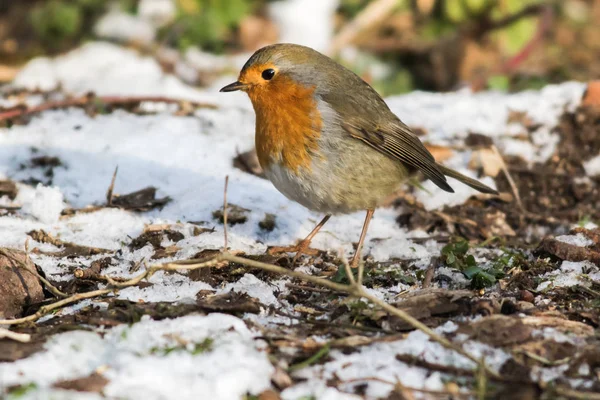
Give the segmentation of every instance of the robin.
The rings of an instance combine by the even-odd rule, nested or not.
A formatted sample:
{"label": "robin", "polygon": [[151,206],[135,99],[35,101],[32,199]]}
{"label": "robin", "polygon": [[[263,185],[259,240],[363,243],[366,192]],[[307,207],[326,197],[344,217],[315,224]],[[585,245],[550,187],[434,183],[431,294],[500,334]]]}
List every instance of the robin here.
{"label": "robin", "polygon": [[237,81],[222,88],[221,92],[243,91],[248,94],[256,114],[255,144],[259,161],[267,177],[282,194],[312,210],[326,215],[307,237],[296,245],[281,249],[296,253],[294,261],[309,249],[310,242],[332,215],[366,210],[366,216],[356,251],[351,262],[352,267],[357,267],[367,230],[375,209],[408,178],[419,172],[446,192],[454,192],[445,177],[452,177],[483,193],[497,194],[496,190],[438,163],[408,126],[393,114],[379,94],[357,75],[326,56],[310,48],[292,44],[276,44],[261,48],[253,54],[243,67]]}

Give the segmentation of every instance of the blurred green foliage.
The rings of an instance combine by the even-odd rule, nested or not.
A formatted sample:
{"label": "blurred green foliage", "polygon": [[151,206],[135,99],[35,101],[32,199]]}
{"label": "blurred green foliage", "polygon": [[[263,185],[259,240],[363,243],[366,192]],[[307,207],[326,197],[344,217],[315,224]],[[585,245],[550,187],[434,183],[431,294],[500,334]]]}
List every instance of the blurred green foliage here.
{"label": "blurred green foliage", "polygon": [[[33,33],[40,42],[51,50],[60,50],[91,36],[91,30],[94,21],[105,13],[107,8],[107,2],[103,0],[48,0],[34,3],[30,10],[28,22]],[[125,10],[134,11],[137,3],[135,0],[119,0],[111,3]]]}
{"label": "blurred green foliage", "polygon": [[[184,49],[192,45],[197,45],[208,51],[222,52],[227,44],[232,42],[232,32],[239,24],[243,17],[252,13],[262,1],[250,0],[177,0],[178,16],[174,24],[177,34],[174,40],[178,48]],[[161,35],[168,34],[173,28],[167,26]]]}
{"label": "blurred green foliage", "polygon": [[[545,59],[557,60],[552,67],[541,64],[529,65],[525,68],[506,69],[504,64],[526,47],[539,32],[540,16],[532,14],[491,29],[490,25],[514,15],[531,5],[550,4],[550,0],[398,0],[393,15],[383,23],[377,24],[360,35],[358,47],[366,50],[348,66],[371,83],[383,96],[420,89],[431,90],[450,90],[465,82],[475,82],[474,87],[513,91],[541,87],[549,83],[581,77],[598,66],[588,66],[592,54],[597,54],[592,44],[589,51],[571,52],[576,61],[563,60],[567,51],[554,43],[552,33],[547,31],[543,50]],[[2,7],[4,15],[0,14],[0,45],[4,42],[12,45],[0,49],[0,57],[6,62],[20,63],[36,55],[63,52],[78,45],[83,41],[94,38],[93,29],[98,19],[112,7],[136,14],[139,0],[18,0]],[[197,46],[208,52],[219,53],[236,50],[242,47],[239,27],[248,15],[268,16],[265,12],[266,3],[279,0],[174,0],[177,11],[174,19],[159,30],[157,39],[161,44],[184,50],[191,46]],[[553,24],[574,32],[595,25],[584,4],[576,0],[555,1],[551,4],[554,15]],[[373,0],[340,0],[336,22],[336,29],[343,27],[371,4]],[[476,54],[468,69],[461,67],[470,60],[468,52],[462,53],[464,42],[476,43]],[[397,39],[398,47],[378,46],[378,40]],[[382,75],[373,65],[387,64],[387,76]],[[456,54],[456,61],[449,57],[450,53]],[[441,76],[449,77],[440,84]],[[488,57],[480,66],[481,57]],[[586,4],[600,0],[588,0]],[[472,33],[484,30],[484,34]]]}

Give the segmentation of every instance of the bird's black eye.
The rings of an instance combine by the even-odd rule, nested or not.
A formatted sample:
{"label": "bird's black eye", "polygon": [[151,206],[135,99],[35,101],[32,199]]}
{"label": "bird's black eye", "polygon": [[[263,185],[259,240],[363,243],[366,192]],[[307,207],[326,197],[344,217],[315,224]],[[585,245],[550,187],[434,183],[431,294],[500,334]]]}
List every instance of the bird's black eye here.
{"label": "bird's black eye", "polygon": [[275,70],[273,69],[265,69],[262,73],[261,75],[263,79],[267,80],[271,80],[275,74]]}

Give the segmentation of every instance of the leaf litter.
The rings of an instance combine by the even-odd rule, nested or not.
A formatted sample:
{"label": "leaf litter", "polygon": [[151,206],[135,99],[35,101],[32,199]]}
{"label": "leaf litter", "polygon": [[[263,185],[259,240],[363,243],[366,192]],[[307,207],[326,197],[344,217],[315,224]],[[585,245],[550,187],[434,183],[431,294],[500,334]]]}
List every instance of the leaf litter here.
{"label": "leaf litter", "polygon": [[[597,344],[599,276],[595,258],[598,241],[598,178],[587,174],[584,164],[599,147],[591,133],[597,120],[592,111],[577,107],[584,86],[570,83],[526,94],[506,95],[457,93],[445,95],[414,94],[388,100],[401,117],[412,107],[424,108],[407,115],[448,158],[448,165],[466,169],[470,153],[489,146],[489,140],[473,140],[475,132],[497,144],[525,208],[515,206],[513,188],[499,166],[472,164],[508,195],[486,198],[461,189],[453,205],[437,204],[435,189],[425,185],[426,193],[408,188],[409,193],[392,200],[393,207],[378,210],[366,249],[365,283],[370,293],[408,312],[445,337],[486,360],[489,367],[501,373],[502,379],[487,383],[489,398],[505,398],[518,391],[556,399],[571,390],[584,395],[599,390]],[[393,398],[413,389],[473,397],[479,386],[474,364],[364,301],[308,283],[232,263],[226,266],[192,271],[162,271],[114,296],[85,300],[11,329],[32,335],[32,345],[0,338],[0,347],[11,362],[0,365],[0,388],[11,395],[21,391],[41,395],[76,390],[119,396],[160,393],[167,398],[192,398],[200,392],[222,400],[263,393],[274,398]],[[219,103],[219,110],[204,109],[178,116],[167,105],[141,115],[115,108],[91,117],[77,110],[48,111],[5,129],[5,145],[15,149],[1,173],[16,185],[2,200],[19,200],[20,192],[34,191],[35,196],[23,197],[25,210],[0,218],[2,246],[25,248],[51,284],[71,294],[106,287],[106,277],[128,279],[155,262],[203,258],[216,254],[223,247],[222,178],[230,174],[229,247],[250,258],[292,269],[290,256],[266,254],[268,246],[292,243],[306,235],[315,216],[276,193],[251,167],[241,172],[239,156],[252,151],[252,119],[248,104],[238,99],[228,100],[147,75],[148,87],[184,98]],[[314,242],[318,254],[304,257],[296,270],[340,282],[349,282],[338,253],[351,254],[363,215],[337,217]],[[126,67],[112,75],[111,92],[97,95],[127,95],[127,75],[142,58],[101,43],[95,51],[120,58]],[[32,160],[29,145],[40,140],[39,126],[62,124],[64,138],[44,133],[44,160],[60,159],[21,169]],[[51,192],[30,186],[38,168],[53,168],[52,184],[61,194],[61,203],[43,204]],[[441,104],[450,110],[462,102],[465,117],[452,126],[449,115],[441,114],[438,122],[426,117],[428,108]],[[121,171],[116,186],[130,188],[132,195],[101,199],[116,163]],[[150,378],[159,372],[175,383],[158,388]],[[538,138],[546,133],[559,139],[554,150]],[[99,159],[97,146],[110,146],[128,141]],[[515,139],[527,144],[521,156],[509,146]],[[487,114],[484,102],[507,110]],[[128,158],[143,146],[146,152],[136,161]],[[480,115],[471,126],[466,122],[474,111]],[[177,159],[163,159],[166,147]],[[119,123],[123,132],[106,129]],[[585,147],[584,154],[568,150]],[[77,169],[89,165],[85,175]],[[45,292],[46,301],[57,300]]]}

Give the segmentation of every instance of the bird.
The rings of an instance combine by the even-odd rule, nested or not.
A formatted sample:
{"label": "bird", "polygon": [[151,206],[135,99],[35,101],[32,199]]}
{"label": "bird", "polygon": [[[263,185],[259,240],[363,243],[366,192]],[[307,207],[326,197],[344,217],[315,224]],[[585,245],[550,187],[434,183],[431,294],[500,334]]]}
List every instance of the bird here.
{"label": "bird", "polygon": [[451,177],[483,193],[498,194],[496,190],[437,162],[413,131],[392,112],[379,94],[359,76],[327,56],[311,48],[295,44],[281,43],[266,46],[256,51],[243,66],[236,81],[221,88],[220,92],[244,91],[248,95],[256,115],[255,130],[255,144],[257,156],[265,175],[284,196],[324,216],[307,237],[295,245],[278,249],[295,253],[292,264],[302,255],[309,252],[312,239],[332,216],[367,210],[357,247],[350,263],[352,268],[356,268],[361,258],[361,251],[374,211],[388,196],[397,191],[406,180],[420,173],[446,192],[454,192],[445,177]]}

